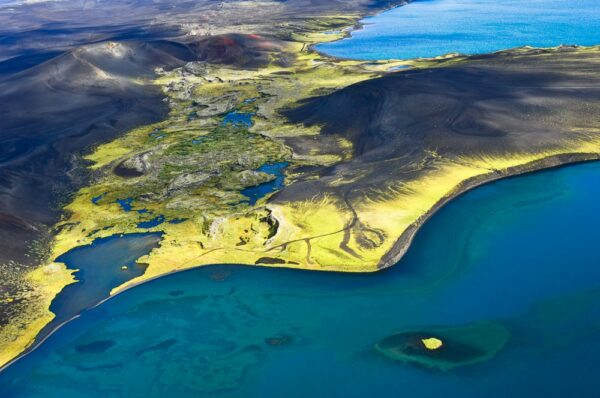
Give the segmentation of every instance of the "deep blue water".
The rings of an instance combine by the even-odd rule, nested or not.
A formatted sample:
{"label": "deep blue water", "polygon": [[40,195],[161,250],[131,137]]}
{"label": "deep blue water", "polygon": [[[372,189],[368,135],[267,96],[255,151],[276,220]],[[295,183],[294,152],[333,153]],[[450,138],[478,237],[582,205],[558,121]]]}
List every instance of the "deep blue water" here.
{"label": "deep blue water", "polygon": [[[116,235],[94,240],[92,244],[75,248],[60,256],[55,260],[63,263],[70,269],[77,270],[74,275],[78,282],[66,286],[56,297],[53,301],[50,308],[56,315],[53,323],[57,324],[74,316],[84,309],[92,306],[108,296],[112,289],[144,273],[147,266],[135,263],[137,259],[149,253],[153,248],[157,247],[161,237],[161,233],[134,233],[136,234]],[[127,269],[120,268],[127,265]]]}
{"label": "deep blue water", "polygon": [[137,224],[138,229],[139,228],[152,228],[157,226],[161,224],[165,221],[165,219],[164,215],[159,215],[147,221],[142,221]]}
{"label": "deep blue water", "polygon": [[245,112],[232,111],[226,114],[223,119],[222,125],[230,125],[239,127],[243,127],[250,128],[253,124],[252,118],[253,114]]}
{"label": "deep blue water", "polygon": [[466,54],[478,54],[527,45],[539,47],[550,47],[562,44],[592,45],[600,43],[600,8],[598,0],[417,0],[412,3],[363,20],[365,28],[351,33],[353,37],[336,42],[320,44],[316,49],[331,55],[346,58],[373,60],[380,59],[408,59],[422,57],[432,57],[454,52]]}
{"label": "deep blue water", "polygon": [[[169,276],[132,289],[85,313],[55,333],[39,348],[0,374],[0,397],[292,397],[510,397],[598,397],[597,359],[600,354],[600,252],[596,249],[599,236],[600,162],[575,166],[504,180],[477,189],[448,204],[423,227],[405,258],[393,268],[376,274],[357,275],[218,265]],[[480,53],[524,45],[551,46],[563,43],[600,44],[600,16],[596,0],[557,1],[429,0],[414,3],[366,20],[375,24],[353,34],[352,39],[319,46],[319,50],[338,56],[367,59],[404,58],[441,55],[449,52]],[[512,333],[509,343],[493,360],[445,374],[394,362],[375,353],[372,346],[380,339],[408,327],[449,326],[485,320],[503,323]],[[74,250],[62,259],[72,268],[79,268],[83,283],[70,285],[52,305],[63,317],[105,296],[111,287],[144,271],[134,261],[155,246],[159,238],[141,235],[97,241],[93,246]],[[278,178],[249,192],[250,202],[284,186],[282,168],[273,171]],[[230,113],[222,123],[250,127],[252,114]],[[103,280],[101,290],[87,291],[86,278]],[[126,212],[132,210],[132,198],[117,201]]]}
{"label": "deep blue water", "polygon": [[[375,274],[337,274],[237,266],[213,266],[172,275],[132,289],[89,311],[51,336],[41,347],[0,374],[2,397],[239,397],[476,397],[596,397],[600,384],[597,375],[600,346],[600,253],[597,249],[599,230],[600,163],[589,163],[498,181],[466,193],[437,212],[418,234],[406,257],[391,269]],[[392,361],[375,353],[372,347],[378,340],[408,326],[456,325],[489,319],[504,324],[512,333],[507,345],[493,360],[443,374]]]}
{"label": "deep blue water", "polygon": [[116,202],[121,206],[122,210],[126,211],[127,212],[131,211],[133,208],[132,204],[134,199],[130,197],[131,198],[121,199],[117,199]]}
{"label": "deep blue water", "polygon": [[97,196],[93,197],[92,196],[91,202],[92,200],[92,203],[97,205],[102,198],[103,198],[106,193],[103,193]]}
{"label": "deep blue water", "polygon": [[266,163],[255,170],[258,171],[273,175],[275,176],[275,179],[252,187],[244,188],[241,192],[244,196],[248,197],[248,203],[252,206],[261,198],[271,193],[279,190],[283,188],[285,179],[284,169],[288,166],[288,162],[279,162],[275,163]]}

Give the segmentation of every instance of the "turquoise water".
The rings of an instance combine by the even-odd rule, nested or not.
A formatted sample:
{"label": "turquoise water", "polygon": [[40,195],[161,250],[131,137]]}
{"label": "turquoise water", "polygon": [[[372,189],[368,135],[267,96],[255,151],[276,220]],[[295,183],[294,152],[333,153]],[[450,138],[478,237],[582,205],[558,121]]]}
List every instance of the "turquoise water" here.
{"label": "turquoise water", "polygon": [[[595,397],[600,386],[597,375],[600,352],[600,252],[598,248],[600,217],[597,200],[600,195],[600,163],[588,163],[499,181],[466,193],[434,215],[419,233],[405,258],[392,268],[379,273],[356,275],[235,266],[207,267],[165,277],[126,292],[84,314],[55,333],[42,346],[0,374],[1,397],[356,397]],[[434,325],[456,325],[483,320],[499,321],[512,332],[507,346],[491,361],[443,373],[395,362],[373,352],[375,342],[404,328]]]}
{"label": "turquoise water", "polygon": [[422,57],[432,57],[454,52],[466,54],[478,54],[527,45],[539,47],[550,47],[562,44],[592,45],[600,43],[600,7],[597,0],[424,0],[417,0],[412,3],[363,20],[365,28],[351,33],[353,37],[336,42],[317,45],[318,50],[337,57],[371,60],[384,59],[408,59]]}
{"label": "turquoise water", "polygon": [[[176,274],[139,286],[87,312],[56,332],[36,350],[0,374],[0,397],[292,397],[523,397],[597,397],[597,359],[600,354],[600,253],[597,248],[600,213],[596,205],[600,190],[600,162],[569,167],[496,182],[463,195],[436,214],[418,234],[408,254],[394,268],[374,274],[356,275],[219,265]],[[319,50],[338,56],[365,59],[408,58],[434,56],[450,52],[481,53],[523,45],[552,46],[563,43],[600,44],[600,11],[595,0],[556,1],[421,0],[364,21],[373,24],[352,34],[354,38],[319,46]],[[493,360],[446,373],[418,368],[386,359],[372,350],[377,341],[406,328],[456,325],[489,320],[504,324],[512,334],[507,346]],[[83,282],[67,288],[52,305],[63,320],[103,298],[115,284],[145,272],[134,260],[157,244],[157,236],[139,235],[139,239],[108,239],[88,248],[76,249],[65,260],[71,268],[79,268]],[[283,187],[282,167],[276,179],[249,192],[250,201]],[[251,114],[231,112],[222,123],[246,128],[252,124]],[[102,280],[100,290],[90,290],[85,285],[85,277]],[[132,211],[132,199],[118,200],[124,211]]]}

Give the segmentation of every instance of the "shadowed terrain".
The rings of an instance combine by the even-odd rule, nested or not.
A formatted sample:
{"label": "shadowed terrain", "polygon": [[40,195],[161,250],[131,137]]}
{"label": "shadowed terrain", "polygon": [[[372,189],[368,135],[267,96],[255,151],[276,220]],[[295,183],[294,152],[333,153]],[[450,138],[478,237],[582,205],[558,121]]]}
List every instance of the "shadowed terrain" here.
{"label": "shadowed terrain", "polygon": [[447,67],[409,71],[359,83],[326,96],[307,99],[297,107],[283,112],[292,122],[322,126],[321,131],[324,135],[339,134],[352,141],[355,156],[364,158],[410,156],[414,153],[421,154],[426,150],[435,151],[442,156],[456,156],[512,152],[526,149],[543,148],[558,144],[573,127],[594,129],[596,106],[581,107],[582,103],[598,100],[600,96],[600,82],[596,60],[584,54],[576,54],[566,47],[554,58],[527,56],[512,57],[508,55],[472,58],[471,62]]}
{"label": "shadowed terrain", "polygon": [[[359,83],[323,96],[309,98],[281,112],[292,122],[321,128],[322,138],[308,142],[301,137],[287,139],[288,144],[299,149],[317,146],[328,137],[344,137],[353,143],[354,159],[321,170],[318,180],[312,177],[288,187],[277,195],[275,203],[330,196],[338,198],[350,208],[368,203],[384,203],[396,194],[410,195],[422,181],[425,190],[435,191],[440,183],[451,180],[451,175],[428,181],[431,175],[445,175],[447,166],[470,169],[467,174],[490,173],[487,179],[498,178],[522,157],[521,165],[536,161],[536,154],[566,153],[556,162],[561,163],[588,157],[597,157],[591,146],[588,154],[574,148],[597,139],[600,120],[600,60],[597,50],[590,51],[561,48],[557,50],[515,50],[488,56],[470,57],[467,62],[439,61],[439,67],[402,72]],[[358,234],[370,220],[355,214],[347,229]],[[384,240],[386,234],[379,230],[380,239],[365,239],[362,244],[365,250]],[[398,259],[397,248],[380,262],[382,266],[388,266]],[[410,206],[408,199],[395,206]],[[569,157],[570,151],[580,153]]]}
{"label": "shadowed terrain", "polygon": [[[264,66],[270,62],[285,62],[286,56],[281,53],[284,43],[259,36],[235,35],[221,35],[206,38],[186,45],[168,41],[143,42],[139,41],[113,42],[89,45],[70,51],[0,82],[0,98],[7,115],[0,120],[0,167],[2,171],[0,182],[0,214],[4,215],[0,224],[0,260],[10,259],[25,262],[26,247],[44,231],[44,227],[54,223],[58,214],[56,196],[63,196],[85,181],[84,171],[77,155],[95,145],[113,138],[118,134],[135,126],[160,120],[166,116],[167,109],[160,90],[143,80],[157,77],[153,69],[160,67],[168,69],[183,65],[186,61],[197,60],[246,68]],[[18,233],[22,239],[8,239]]]}
{"label": "shadowed terrain", "polygon": [[[186,47],[167,42],[144,43],[140,42],[111,43],[87,46],[68,52],[39,65],[0,81],[0,97],[5,113],[0,120],[0,140],[2,147],[0,154],[0,214],[5,215],[0,222],[0,260],[11,259],[26,262],[24,246],[30,243],[32,237],[24,239],[30,232],[35,236],[44,232],[44,226],[55,222],[57,215],[57,197],[65,194],[84,181],[83,168],[74,169],[81,164],[76,155],[98,143],[113,138],[119,133],[138,125],[158,120],[166,115],[167,107],[162,101],[160,90],[140,79],[154,77],[154,67],[176,67],[192,56]],[[16,233],[22,239],[8,239]]]}
{"label": "shadowed terrain", "polygon": [[206,37],[189,45],[196,55],[196,60],[216,64],[221,64],[250,69],[268,66],[272,61],[284,66],[293,63],[293,55],[288,53],[283,52],[285,46],[285,42],[268,38],[258,35],[228,34]]}
{"label": "shadowed terrain", "polygon": [[35,65],[62,52],[84,45],[111,40],[116,41],[135,39],[147,41],[162,39],[174,39],[181,40],[184,35],[190,33],[201,37],[234,32],[273,34],[286,38],[289,34],[291,22],[297,30],[309,19],[328,15],[367,14],[405,2],[390,0],[354,0],[348,1],[308,0],[264,1],[259,4],[240,0],[198,0],[193,2],[182,0],[119,0],[30,1],[10,0],[0,5],[0,76],[5,73],[13,73]]}
{"label": "shadowed terrain", "polygon": [[[78,188],[90,182],[90,176],[81,155],[135,127],[165,119],[169,108],[161,88],[153,86],[154,68],[172,69],[193,60],[244,68],[257,68],[272,63],[284,66],[293,61],[293,56],[283,50],[284,40],[249,33],[259,32],[287,39],[291,28],[278,22],[295,20],[294,30],[314,31],[314,27],[304,27],[308,19],[341,12],[368,13],[377,11],[376,1],[360,0],[339,4],[326,1],[312,2],[303,0],[263,2],[260,7],[245,1],[131,1],[87,1],[10,1],[0,4],[0,99],[4,111],[0,120],[0,274],[0,296],[9,298],[0,301],[0,327],[4,333],[7,321],[26,312],[24,300],[13,298],[31,291],[23,276],[47,257],[52,234],[50,230],[63,213],[61,208]],[[348,18],[336,23],[347,24]]]}
{"label": "shadowed terrain", "polygon": [[[166,116],[167,106],[161,102],[159,90],[139,82],[139,78],[151,78],[155,67],[176,67],[191,59],[246,68],[262,67],[272,62],[285,65],[293,61],[293,55],[281,51],[284,42],[257,35],[229,34],[234,24],[239,32],[261,32],[287,38],[290,28],[277,22],[297,21],[294,29],[300,31],[308,19],[330,14],[371,13],[398,2],[363,0],[344,2],[297,0],[265,2],[259,7],[240,1],[159,1],[129,0],[124,2],[82,1],[45,1],[41,2],[11,1],[0,5],[0,97],[4,112],[0,122],[0,214],[5,221],[0,221],[0,264],[9,260],[25,263],[36,263],[35,257],[26,258],[26,253],[32,241],[45,235],[43,225],[52,225],[58,217],[57,198],[64,198],[85,180],[78,156],[80,152],[136,126],[159,120]],[[121,44],[111,49],[106,40],[118,40]],[[175,39],[185,45],[156,39]]]}

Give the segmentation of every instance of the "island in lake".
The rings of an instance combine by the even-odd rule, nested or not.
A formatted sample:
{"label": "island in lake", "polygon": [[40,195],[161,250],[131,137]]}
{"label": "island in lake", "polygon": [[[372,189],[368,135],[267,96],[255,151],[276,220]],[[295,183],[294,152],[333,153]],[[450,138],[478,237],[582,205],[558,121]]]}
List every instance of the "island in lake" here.
{"label": "island in lake", "polygon": [[[204,265],[231,264],[356,273],[380,271],[397,263],[405,255],[417,231],[445,203],[476,186],[509,176],[600,157],[600,46],[560,45],[546,48],[520,47],[482,55],[440,54],[436,57],[399,60],[358,60],[335,58],[318,51],[318,44],[343,39],[361,18],[400,4],[404,1],[357,0],[345,2],[292,0],[259,3],[242,1],[185,3],[164,13],[165,26],[139,32],[149,21],[132,19],[132,31],[95,27],[98,39],[86,41],[73,26],[69,43],[56,32],[55,55],[32,47],[19,68],[8,48],[0,72],[0,98],[7,111],[0,123],[5,149],[0,160],[3,171],[0,216],[2,261],[0,296],[0,367],[43,343],[53,331],[79,314],[132,287],[168,274]],[[491,359],[504,346],[510,333],[498,324],[479,324],[404,330],[378,342],[377,350],[391,358],[446,370]],[[20,20],[35,10],[44,22],[60,15],[68,21],[67,6],[58,2],[0,7],[0,20]],[[79,353],[109,350],[111,342],[79,344]],[[92,30],[92,11],[73,9]],[[277,335],[266,338],[275,346],[291,340]],[[142,16],[155,15],[154,6],[146,5],[139,11]],[[100,20],[110,20],[112,13],[95,15]],[[23,28],[12,22],[14,36]]]}

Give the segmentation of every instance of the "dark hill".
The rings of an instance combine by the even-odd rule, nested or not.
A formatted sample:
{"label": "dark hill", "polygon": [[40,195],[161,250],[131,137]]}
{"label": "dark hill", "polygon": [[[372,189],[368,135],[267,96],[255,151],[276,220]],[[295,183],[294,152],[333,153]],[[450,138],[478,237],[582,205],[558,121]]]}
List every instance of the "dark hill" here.
{"label": "dark hill", "polygon": [[[255,68],[273,62],[281,64],[286,62],[288,55],[284,52],[285,42],[257,35],[228,34],[212,36],[184,44],[163,40],[145,42],[137,40],[91,44],[64,53],[21,72],[4,77],[0,82],[0,101],[3,113],[0,122],[0,261],[3,253],[10,254],[7,258],[23,261],[27,259],[14,253],[25,253],[25,247],[31,239],[19,238],[16,242],[11,239],[19,228],[20,233],[33,235],[54,223],[58,214],[55,210],[56,198],[63,197],[75,187],[86,180],[81,167],[76,167],[78,154],[90,147],[109,140],[119,134],[136,126],[160,120],[166,116],[168,110],[159,89],[142,81],[154,77],[157,66],[168,69],[177,67],[194,60],[243,68]],[[11,214],[10,220],[1,214]]]}
{"label": "dark hill", "polygon": [[292,122],[321,126],[323,135],[339,134],[353,142],[355,156],[366,155],[371,152],[386,153],[393,157],[401,153],[429,150],[451,156],[499,153],[548,147],[559,144],[572,126],[593,127],[593,111],[583,103],[600,100],[600,82],[597,63],[583,55],[572,54],[565,48],[563,54],[555,56],[550,60],[542,56],[512,57],[510,53],[479,59],[454,66],[401,72],[356,84],[324,96],[307,99],[296,107],[282,111]]}
{"label": "dark hill", "polygon": [[284,54],[285,42],[283,41],[259,35],[249,34],[226,34],[222,35],[209,36],[190,45],[194,52],[197,60],[215,64],[221,64],[244,68],[256,68],[265,66],[272,62],[285,66],[292,54]]}
{"label": "dark hill", "polygon": [[[0,122],[0,214],[11,214],[11,219],[0,217],[0,261],[6,253],[10,259],[24,261],[24,247],[32,239],[25,239],[20,235],[41,233],[46,225],[52,225],[58,214],[53,208],[57,197],[64,196],[73,186],[83,182],[84,175],[73,172],[77,154],[89,147],[112,138],[118,134],[139,125],[159,120],[165,116],[168,109],[162,101],[162,94],[158,88],[142,83],[137,79],[153,77],[155,67],[173,68],[193,58],[193,54],[187,46],[167,41],[147,42],[132,41],[119,43],[111,42],[86,46],[68,52],[0,81],[0,102],[3,106]],[[18,231],[20,239],[12,239]]]}
{"label": "dark hill", "polygon": [[[275,201],[299,200],[324,195],[358,203],[375,200],[391,186],[402,186],[437,168],[439,164],[466,163],[495,156],[506,159],[519,155],[555,150],[568,153],[570,147],[596,139],[600,120],[600,59],[599,52],[562,48],[557,50],[518,50],[470,58],[461,63],[441,62],[443,67],[399,72],[352,85],[332,93],[307,99],[292,108],[281,111],[291,122],[321,127],[321,139],[287,138],[286,143],[304,154],[324,146],[326,142],[340,135],[353,143],[353,158],[321,170],[318,177],[290,185],[276,196]],[[565,155],[561,162],[578,158]],[[345,180],[352,183],[339,184]]]}

